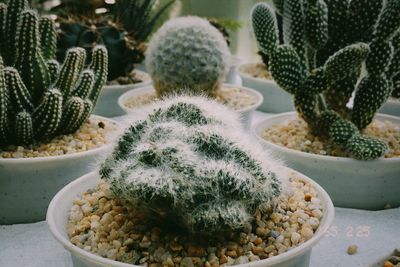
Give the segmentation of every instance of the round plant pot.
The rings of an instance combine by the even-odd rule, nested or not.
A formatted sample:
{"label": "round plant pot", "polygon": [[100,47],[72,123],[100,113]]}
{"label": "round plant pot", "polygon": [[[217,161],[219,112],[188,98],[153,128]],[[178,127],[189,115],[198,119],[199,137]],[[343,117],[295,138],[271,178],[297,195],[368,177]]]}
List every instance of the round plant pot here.
{"label": "round plant pot", "polygon": [[[97,266],[122,267],[128,267],[133,265],[110,260],[86,251],[72,244],[69,240],[65,227],[67,223],[69,211],[74,200],[83,192],[96,186],[100,180],[97,173],[92,172],[72,182],[61,190],[53,199],[50,204],[47,214],[47,222],[50,230],[56,240],[60,243],[71,253],[74,265],[74,267],[93,267]],[[302,180],[310,183],[317,190],[324,212],[323,217],[317,230],[313,237],[304,243],[280,255],[267,259],[236,266],[259,267],[271,266],[282,267],[305,267],[309,265],[311,250],[324,235],[326,231],[332,222],[334,215],[334,208],[329,196],[319,185],[309,178],[303,175],[299,174]]]}
{"label": "round plant pot", "polygon": [[258,109],[261,111],[269,113],[279,113],[286,112],[294,110],[293,105],[292,96],[288,93],[282,89],[272,80],[263,79],[254,77],[246,73],[241,70],[244,66],[254,64],[256,63],[248,63],[242,65],[239,69],[239,74],[242,79],[243,86],[247,87],[252,88],[261,93],[264,98],[264,102]]}
{"label": "round plant pot", "polygon": [[399,116],[400,118],[400,99],[395,99],[389,98],[388,100],[382,107],[379,111],[380,113],[389,114],[387,115]]}
{"label": "round plant pot", "polygon": [[[112,85],[104,86],[101,92],[97,103],[94,110],[94,114],[106,117],[115,117],[125,115],[125,112],[118,105],[118,99],[121,95],[130,90],[150,85],[152,82],[151,80],[143,82],[134,84],[122,85]],[[136,72],[145,73],[142,71],[136,70]]]}
{"label": "round plant pot", "polygon": [[[256,124],[253,129],[253,133],[262,145],[276,154],[285,160],[288,166],[311,177],[327,191],[331,197],[335,206],[341,207],[374,210],[382,209],[388,204],[392,207],[400,206],[400,195],[399,191],[400,185],[400,158],[379,159],[368,161],[355,160],[351,158],[327,156],[308,153],[286,148],[265,140],[262,136],[264,130],[287,120],[296,119],[296,112],[289,112],[272,116]],[[378,114],[375,118],[390,121],[400,125],[400,118],[388,115]]]}
{"label": "round plant pot", "polygon": [[[261,105],[263,101],[263,97],[260,93],[255,90],[246,87],[228,84],[223,84],[224,89],[229,87],[242,89],[245,93],[249,95],[254,96],[256,100],[254,104],[245,108],[238,110],[240,117],[242,123],[246,129],[249,129],[251,125],[252,116],[255,110]],[[120,96],[118,103],[121,109],[123,109],[126,113],[131,114],[135,114],[135,109],[127,107],[126,104],[129,99],[140,96],[141,95],[155,92],[153,85],[144,87],[129,91]]]}
{"label": "round plant pot", "polygon": [[[107,145],[87,151],[59,156],[55,156],[31,158],[11,159],[0,158],[0,225],[22,223],[27,223],[44,220],[49,202],[56,193],[67,184],[76,178],[90,171],[99,156],[112,146]],[[102,117],[94,116],[96,117],[117,125],[117,122]]]}

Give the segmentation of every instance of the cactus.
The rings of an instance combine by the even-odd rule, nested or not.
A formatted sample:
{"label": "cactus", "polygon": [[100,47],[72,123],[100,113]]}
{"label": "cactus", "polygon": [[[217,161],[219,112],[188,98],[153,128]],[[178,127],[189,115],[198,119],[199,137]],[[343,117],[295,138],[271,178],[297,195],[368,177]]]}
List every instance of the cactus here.
{"label": "cactus", "polygon": [[225,77],[227,70],[230,53],[226,43],[221,33],[206,20],[198,17],[188,16],[173,19],[165,23],[154,35],[150,41],[146,58],[146,66],[153,80],[155,89],[160,96],[166,95],[174,93],[178,90],[183,91],[187,90],[193,93],[199,93],[209,95],[214,95],[216,90],[220,87]]}
{"label": "cactus", "polygon": [[[11,35],[4,39],[4,47],[13,47],[13,50],[1,49],[0,54],[0,146],[17,145],[31,145],[37,142],[48,140],[58,135],[74,133],[89,116],[96,101],[96,97],[91,98],[90,95],[97,96],[105,81],[107,70],[103,65],[107,63],[107,52],[104,47],[94,47],[93,53],[101,64],[91,65],[89,70],[84,70],[84,65],[86,54],[85,50],[78,48],[73,48],[68,51],[65,61],[61,66],[54,58],[55,52],[55,33],[54,22],[47,18],[40,18],[34,10],[25,9],[28,5],[26,0],[10,1],[10,6],[1,5],[0,10],[6,10],[6,19],[0,22],[0,28],[2,32],[6,32]],[[11,29],[15,29],[12,33]]]}
{"label": "cactus", "polygon": [[109,183],[115,195],[134,204],[139,208],[153,211],[156,217],[170,220],[193,234],[212,234],[238,230],[249,225],[257,209],[271,207],[281,192],[281,174],[278,164],[254,144],[247,141],[240,127],[237,115],[220,104],[201,97],[178,96],[156,103],[145,111],[142,119],[136,120],[121,136],[113,152],[103,163],[100,170],[100,176]]}
{"label": "cactus", "polygon": [[[65,14],[59,18],[60,26],[60,32],[57,45],[57,57],[59,61],[63,60],[69,48],[77,46],[84,48],[88,51],[92,49],[93,44],[100,44],[106,46],[109,56],[108,81],[112,81],[122,77],[127,77],[126,82],[133,83],[135,82],[130,75],[134,69],[134,65],[142,62],[145,58],[144,54],[146,47],[145,43],[159,17],[173,2],[173,0],[167,3],[153,14],[152,10],[155,0],[118,0],[110,12],[106,14],[96,15],[91,15],[81,16],[78,11],[86,11],[87,9],[79,10],[79,4],[85,4],[85,1],[78,1],[64,4],[69,6],[69,11],[74,12]],[[117,81],[122,82],[122,78]],[[89,2],[85,5],[91,5]]]}
{"label": "cactus", "polygon": [[[260,51],[268,54],[271,73],[274,79],[281,88],[294,95],[294,104],[301,117],[307,122],[314,134],[327,136],[357,159],[369,160],[383,156],[388,148],[382,141],[365,137],[360,132],[370,124],[376,112],[399,84],[395,83],[400,76],[399,58],[400,12],[400,0],[377,1],[357,0],[309,0],[305,1],[285,0],[275,2],[278,10],[284,17],[283,25],[286,44],[278,44],[277,24],[273,9],[267,4],[259,3],[252,10],[252,22],[255,35]],[[355,93],[353,109],[345,107],[354,91]],[[361,67],[365,62],[367,73],[365,77],[361,77]]]}

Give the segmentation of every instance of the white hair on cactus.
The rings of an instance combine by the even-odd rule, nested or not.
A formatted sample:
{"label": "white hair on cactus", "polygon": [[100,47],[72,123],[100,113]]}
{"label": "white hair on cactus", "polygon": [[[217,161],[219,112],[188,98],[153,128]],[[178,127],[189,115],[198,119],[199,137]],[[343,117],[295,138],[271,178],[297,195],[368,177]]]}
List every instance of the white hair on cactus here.
{"label": "white hair on cactus", "polygon": [[113,153],[104,161],[99,173],[111,184],[111,188],[117,196],[162,214],[166,213],[192,233],[208,233],[238,229],[249,223],[257,207],[274,205],[282,190],[281,181],[285,180],[282,165],[251,140],[250,135],[241,128],[236,113],[213,101],[200,97],[179,96],[158,102],[145,109],[141,116],[133,118],[133,124],[128,127],[118,141]]}
{"label": "white hair on cactus", "polygon": [[154,86],[160,95],[166,95],[179,89],[184,92],[189,90],[196,93],[201,93],[212,94],[222,83],[228,70],[229,63],[231,55],[225,40],[221,33],[206,20],[195,16],[173,18],[164,24],[153,36],[148,46],[146,58],[146,66],[154,82]]}

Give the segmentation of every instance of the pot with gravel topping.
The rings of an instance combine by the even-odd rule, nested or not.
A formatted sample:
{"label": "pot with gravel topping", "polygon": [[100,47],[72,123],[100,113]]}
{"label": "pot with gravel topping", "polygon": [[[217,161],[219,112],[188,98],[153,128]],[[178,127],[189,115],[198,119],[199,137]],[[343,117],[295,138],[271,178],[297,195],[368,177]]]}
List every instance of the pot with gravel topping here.
{"label": "pot with gravel topping", "polygon": [[263,96],[264,100],[262,104],[258,109],[258,110],[269,113],[279,113],[284,112],[293,111],[293,106],[292,99],[289,93],[282,90],[276,83],[273,79],[270,73],[266,68],[265,64],[261,63],[248,63],[242,64],[239,68],[239,74],[242,80],[243,86],[251,88],[259,92]]}
{"label": "pot with gravel topping", "polygon": [[[261,94],[254,90],[246,87],[228,84],[223,84],[221,89],[217,90],[215,98],[218,102],[222,103],[236,111],[240,114],[240,119],[245,128],[250,128],[253,112],[263,103],[263,98]],[[161,98],[157,96],[156,90],[151,86],[130,90],[121,96],[118,101],[119,106],[126,111],[126,113],[134,115],[138,113],[141,106],[147,105]]]}
{"label": "pot with gravel topping", "polygon": [[260,122],[254,126],[253,133],[264,147],[273,151],[285,160],[288,166],[301,172],[311,177],[323,187],[328,192],[336,206],[351,208],[378,210],[387,207],[396,207],[400,205],[398,190],[400,183],[399,177],[400,171],[400,117],[378,114],[373,122],[362,133],[366,135],[383,140],[390,147],[382,158],[367,161],[352,159],[347,152],[328,140],[320,138],[309,133],[306,123],[293,112],[272,116]]}
{"label": "pot with gravel topping", "polygon": [[119,84],[117,83],[113,84],[109,84],[104,87],[101,93],[97,104],[93,112],[94,114],[106,117],[115,117],[125,115],[125,111],[118,106],[118,99],[121,95],[130,90],[139,88],[147,86],[151,84],[151,78],[145,71],[135,70],[134,83],[125,84]]}
{"label": "pot with gravel topping", "polygon": [[82,126],[76,133],[56,137],[48,142],[41,142],[31,147],[15,146],[10,146],[0,150],[0,224],[29,223],[44,220],[49,202],[58,191],[67,184],[82,175],[90,171],[98,156],[109,148],[109,141],[119,126],[116,121],[93,115]]}
{"label": "pot with gravel topping", "polygon": [[79,47],[72,48],[67,51],[62,63],[55,60],[57,35],[55,23],[51,18],[40,17],[35,10],[30,9],[28,0],[16,0],[0,4],[0,12],[5,19],[0,19],[0,28],[7,32],[2,42],[5,48],[0,50],[0,224],[22,223],[43,220],[49,201],[61,187],[87,171],[95,156],[104,149],[107,142],[107,133],[117,126],[114,122],[101,117],[90,117],[108,74],[108,52],[104,46],[96,45],[87,50]]}
{"label": "pot with gravel topping", "polygon": [[48,209],[47,220],[50,230],[56,239],[72,254],[74,266],[130,266],[134,265],[161,266],[209,266],[232,265],[261,266],[308,266],[312,247],[321,239],[333,220],[333,205],[327,193],[317,184],[303,175],[287,168],[251,139],[241,126],[237,114],[219,103],[205,98],[180,96],[163,100],[141,110],[141,116],[132,117],[130,125],[119,138],[113,151],[109,153],[97,172],[90,173],[69,184],[54,197]]}

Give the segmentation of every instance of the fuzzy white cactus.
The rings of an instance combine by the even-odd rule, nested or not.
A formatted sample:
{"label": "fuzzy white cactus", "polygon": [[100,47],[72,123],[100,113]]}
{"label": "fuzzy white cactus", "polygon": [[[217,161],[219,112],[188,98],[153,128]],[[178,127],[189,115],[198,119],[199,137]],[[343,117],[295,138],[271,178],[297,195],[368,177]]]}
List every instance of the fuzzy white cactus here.
{"label": "fuzzy white cactus", "polygon": [[144,118],[135,121],[128,127],[120,138],[113,152],[104,162],[100,171],[101,176],[110,183],[112,191],[119,197],[125,199],[159,216],[168,218],[192,233],[207,234],[241,229],[251,221],[257,208],[270,207],[281,193],[281,185],[284,175],[280,164],[269,155],[242,130],[236,114],[216,102],[200,97],[191,97],[182,96],[161,101],[146,109]]}
{"label": "fuzzy white cactus", "polygon": [[159,95],[165,95],[178,90],[194,93],[200,93],[210,95],[220,86],[224,79],[227,72],[230,58],[230,52],[222,34],[206,20],[198,17],[188,16],[173,19],[165,23],[153,36],[149,44],[146,57],[146,66],[154,82],[154,85]]}

